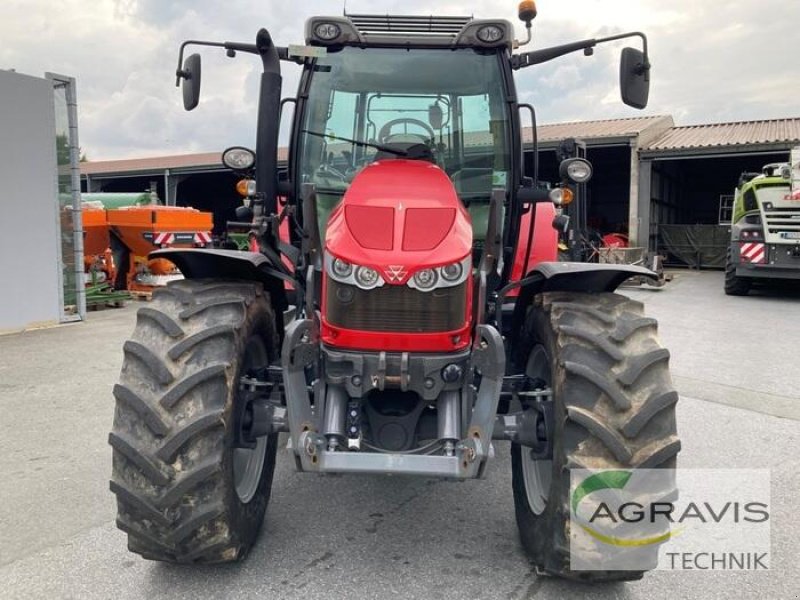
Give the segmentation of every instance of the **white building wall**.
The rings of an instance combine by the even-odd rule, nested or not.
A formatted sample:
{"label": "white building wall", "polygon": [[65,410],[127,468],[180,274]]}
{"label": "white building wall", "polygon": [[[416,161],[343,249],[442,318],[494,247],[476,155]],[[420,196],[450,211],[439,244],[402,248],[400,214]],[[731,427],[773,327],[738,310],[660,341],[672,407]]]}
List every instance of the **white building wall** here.
{"label": "white building wall", "polygon": [[0,333],[58,323],[60,317],[58,248],[56,160],[53,91],[51,82],[40,78],[0,70]]}

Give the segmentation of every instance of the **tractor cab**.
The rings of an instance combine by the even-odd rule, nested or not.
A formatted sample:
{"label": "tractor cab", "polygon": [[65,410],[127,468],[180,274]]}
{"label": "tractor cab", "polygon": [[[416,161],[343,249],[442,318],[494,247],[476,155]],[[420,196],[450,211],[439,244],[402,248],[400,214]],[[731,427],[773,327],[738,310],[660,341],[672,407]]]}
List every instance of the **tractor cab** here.
{"label": "tractor cab", "polygon": [[[508,98],[510,94],[504,70],[509,70],[506,46],[484,47],[451,47],[452,41],[437,47],[429,41],[425,47],[368,47],[333,45],[320,46],[321,56],[306,67],[301,85],[305,92],[298,106],[293,143],[293,181],[312,184],[316,187],[319,225],[323,235],[331,212],[339,203],[355,177],[367,166],[377,161],[405,159],[425,161],[440,168],[450,180],[459,198],[471,215],[475,240],[485,238],[489,202],[493,188],[508,192],[516,170],[512,169],[512,141],[514,128]],[[308,29],[327,32],[318,20],[312,19]],[[321,44],[319,36],[313,35],[307,42]]]}

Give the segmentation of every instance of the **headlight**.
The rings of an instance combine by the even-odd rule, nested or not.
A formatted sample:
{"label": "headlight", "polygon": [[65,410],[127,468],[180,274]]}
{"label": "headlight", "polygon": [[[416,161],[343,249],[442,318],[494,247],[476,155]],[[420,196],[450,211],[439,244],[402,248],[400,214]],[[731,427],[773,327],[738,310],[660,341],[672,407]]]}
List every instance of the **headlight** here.
{"label": "headlight", "polygon": [[489,44],[490,43],[495,43],[501,40],[504,36],[504,32],[502,28],[496,25],[487,25],[478,29],[478,30],[476,35],[481,42]]}
{"label": "headlight", "polygon": [[334,275],[341,279],[345,279],[349,278],[352,273],[353,269],[352,265],[338,258],[333,261],[332,267]]}
{"label": "headlight", "polygon": [[427,292],[436,289],[454,287],[464,282],[468,277],[471,271],[471,257],[468,256],[461,261],[438,267],[422,269],[409,279],[407,285],[420,291]]}
{"label": "headlight", "polygon": [[438,274],[432,269],[423,269],[415,274],[413,278],[414,283],[417,289],[424,291],[430,290],[434,288],[438,280]]}
{"label": "headlight", "polygon": [[358,286],[363,289],[371,289],[377,286],[379,281],[380,277],[376,270],[369,267],[359,266],[355,272],[355,279]]}
{"label": "headlight", "polygon": [[593,173],[592,167],[590,162],[584,159],[578,158],[573,158],[562,161],[559,168],[559,173],[562,180],[567,179],[572,182],[580,184],[588,182],[591,178]]}
{"label": "headlight", "polygon": [[336,23],[321,23],[315,26],[314,33],[320,39],[326,41],[331,41],[339,37],[341,33],[341,29]]}
{"label": "headlight", "polygon": [[236,171],[246,171],[253,167],[255,160],[255,153],[247,148],[234,146],[225,150],[222,155],[222,161],[225,166]]}
{"label": "headlight", "polygon": [[329,277],[340,283],[355,286],[361,289],[367,290],[382,286],[386,283],[379,273],[373,268],[365,266],[354,265],[342,259],[333,257],[326,252],[324,258],[325,270]]}
{"label": "headlight", "polygon": [[459,263],[454,263],[440,268],[440,271],[443,279],[448,282],[454,282],[460,279],[463,273],[463,266]]}

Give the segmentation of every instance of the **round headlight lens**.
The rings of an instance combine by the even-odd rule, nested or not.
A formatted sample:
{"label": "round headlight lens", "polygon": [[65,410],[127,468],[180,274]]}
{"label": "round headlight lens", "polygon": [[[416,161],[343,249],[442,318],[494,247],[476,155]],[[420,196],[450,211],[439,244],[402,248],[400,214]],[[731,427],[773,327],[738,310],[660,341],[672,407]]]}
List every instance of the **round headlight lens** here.
{"label": "round headlight lens", "polygon": [[314,30],[317,37],[325,41],[330,41],[338,38],[341,33],[341,29],[336,23],[321,23],[316,26]]}
{"label": "round headlight lens", "polygon": [[438,278],[436,272],[432,269],[423,269],[415,274],[413,279],[419,290],[429,290],[436,286]]}
{"label": "round headlight lens", "polygon": [[477,30],[477,36],[480,41],[486,43],[495,43],[501,40],[504,35],[503,29],[501,27],[494,25],[487,25]]}
{"label": "round headlight lens", "polygon": [[582,184],[587,182],[591,179],[593,172],[592,166],[590,162],[582,158],[570,158],[561,162],[559,169],[559,175],[562,181],[570,181],[574,183]]}
{"label": "round headlight lens", "polygon": [[592,169],[590,163],[583,161],[576,161],[569,164],[567,171],[568,177],[573,181],[577,183],[583,183],[589,180],[592,175]]}
{"label": "round headlight lens", "polygon": [[363,267],[363,266],[356,269],[355,278],[356,282],[360,287],[367,288],[374,287],[378,282],[378,275],[377,271],[369,267]]}
{"label": "round headlight lens", "polygon": [[248,170],[255,164],[255,155],[253,151],[243,147],[232,147],[224,151],[222,157],[222,161],[225,166],[234,170]]}
{"label": "round headlight lens", "polygon": [[338,258],[335,258],[332,264],[332,270],[334,275],[338,277],[343,279],[348,278],[352,274],[353,268],[351,264],[344,261]]}
{"label": "round headlight lens", "polygon": [[463,268],[461,263],[453,263],[445,266],[440,269],[442,277],[445,281],[449,282],[453,282],[458,280],[462,277],[463,273]]}

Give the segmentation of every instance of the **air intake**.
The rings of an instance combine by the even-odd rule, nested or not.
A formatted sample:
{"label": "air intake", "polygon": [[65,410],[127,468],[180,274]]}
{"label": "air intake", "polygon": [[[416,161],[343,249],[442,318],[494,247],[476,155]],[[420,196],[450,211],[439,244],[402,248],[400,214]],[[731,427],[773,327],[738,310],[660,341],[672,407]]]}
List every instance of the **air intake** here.
{"label": "air intake", "polygon": [[391,34],[402,35],[406,34],[457,35],[472,18],[468,17],[436,16],[402,16],[380,15],[358,15],[348,14],[347,17],[362,34]]}

